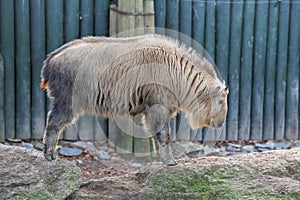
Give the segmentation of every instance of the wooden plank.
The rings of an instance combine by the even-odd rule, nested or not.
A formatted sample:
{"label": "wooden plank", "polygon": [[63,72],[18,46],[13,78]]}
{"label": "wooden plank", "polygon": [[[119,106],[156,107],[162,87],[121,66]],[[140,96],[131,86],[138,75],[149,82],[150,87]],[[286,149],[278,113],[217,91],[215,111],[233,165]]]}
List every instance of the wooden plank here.
{"label": "wooden plank", "polygon": [[[148,15],[150,16],[145,16],[144,19],[144,27],[145,33],[154,33],[155,29],[154,26],[155,28],[155,22],[154,15]],[[144,0],[144,13],[153,13],[154,11],[154,1],[152,0]],[[140,32],[139,34],[141,34]]]}
{"label": "wooden plank", "polygon": [[299,22],[300,16],[300,4],[293,4],[290,9],[290,21],[291,27],[290,25],[289,40],[289,47],[287,76],[287,80],[286,111],[286,118],[285,139],[298,139],[299,135],[299,80],[300,76],[299,72],[300,64],[300,26]]}
{"label": "wooden plank", "polygon": [[16,1],[15,8],[15,14],[16,38],[16,47],[17,47],[15,52],[16,56],[16,78],[17,82],[16,93],[16,137],[23,139],[29,139],[31,136],[31,125],[30,118],[31,120],[30,104],[31,106],[30,97],[30,77],[31,79],[30,72],[30,29],[29,20],[30,22],[29,13],[29,0],[22,1]]}
{"label": "wooden plank", "polygon": [[4,95],[5,117],[5,138],[15,138],[15,64],[15,41],[14,37],[15,33],[14,26],[14,10],[14,1],[8,0],[1,0],[0,3],[0,50],[5,61],[4,66],[4,91],[5,97]]}
{"label": "wooden plank", "polygon": [[42,0],[30,0],[30,21],[31,25],[30,29],[31,35],[31,68],[32,66],[31,74],[32,78],[31,79],[32,83],[31,88],[31,97],[32,101],[31,116],[31,128],[32,134],[31,139],[42,139],[46,121],[45,98],[45,92],[39,87],[40,79],[40,71],[43,64],[43,60],[45,59],[45,14],[45,2]]}
{"label": "wooden plank", "polygon": [[4,98],[4,88],[5,90],[4,81],[4,61],[2,56],[0,53],[0,142],[4,142],[5,140],[5,121],[4,115],[5,115]]}
{"label": "wooden plank", "polygon": [[159,34],[165,34],[166,20],[166,0],[161,0],[159,1],[154,1],[155,17],[155,21],[156,33]]}
{"label": "wooden plank", "polygon": [[95,15],[95,35],[104,36],[108,36],[109,34],[109,5],[110,1],[108,0],[95,0],[94,4],[95,10],[94,9]]}
{"label": "wooden plank", "polygon": [[[227,0],[219,0],[217,1],[216,12],[216,28],[217,26],[216,35],[216,58],[217,70],[219,70],[220,76],[219,78],[227,83],[228,83],[229,53],[230,30],[230,5]],[[216,130],[215,134],[216,140],[225,140],[226,138],[226,124],[221,128]],[[237,135],[232,137],[232,134],[230,138],[237,138]]]}
{"label": "wooden plank", "polygon": [[166,6],[166,26],[167,30],[166,31],[166,35],[170,36],[171,37],[176,39],[178,38],[179,22],[179,0],[168,0]]}
{"label": "wooden plank", "polygon": [[250,140],[250,130],[251,108],[251,99],[250,99],[252,91],[251,89],[252,77],[252,72],[253,42],[254,26],[255,8],[255,4],[248,0],[249,1],[245,1],[244,10],[242,45],[242,52],[240,74],[241,74],[240,81],[239,111],[239,140]]}
{"label": "wooden plank", "polygon": [[264,88],[265,68],[266,60],[267,34],[268,20],[267,22],[268,16],[268,4],[261,4],[256,7],[255,30],[254,53],[253,77],[252,86],[253,94],[252,92],[251,119],[251,130],[250,134],[252,140],[262,140],[263,124],[263,118]]}
{"label": "wooden plank", "polygon": [[238,140],[238,131],[239,109],[239,93],[240,87],[239,83],[240,79],[241,53],[242,35],[243,13],[243,3],[237,3],[239,0],[235,0],[231,7],[231,12],[230,41],[229,64],[228,75],[229,73],[228,80],[228,84],[230,88],[228,99],[228,106],[229,104],[227,119],[227,127],[226,134],[227,132],[226,140]]}
{"label": "wooden plank", "polygon": [[277,55],[276,78],[276,84],[275,89],[276,87],[275,98],[275,140],[280,140],[284,139],[285,129],[285,111],[286,99],[285,101],[286,93],[286,81],[287,69],[288,47],[289,15],[290,4],[286,3],[281,3],[279,9],[279,21],[278,42]]}
{"label": "wooden plank", "polygon": [[[215,34],[216,28],[215,17],[215,13],[216,7],[215,9],[216,1],[214,0],[210,1],[206,1],[206,5],[205,14],[206,15],[205,22],[205,40],[204,45],[208,55],[207,54],[208,59],[212,62],[214,62],[215,58],[215,40],[216,36]],[[203,135],[203,142],[207,143],[215,140],[215,133],[214,129],[210,128],[204,128]]]}
{"label": "wooden plank", "polygon": [[268,29],[267,54],[266,58],[265,83],[264,107],[263,132],[263,140],[269,140],[274,139],[274,117],[275,109],[274,111],[275,105],[275,87],[276,65],[277,50],[278,30],[278,20],[279,6],[277,6],[276,2],[271,2],[269,5]]}

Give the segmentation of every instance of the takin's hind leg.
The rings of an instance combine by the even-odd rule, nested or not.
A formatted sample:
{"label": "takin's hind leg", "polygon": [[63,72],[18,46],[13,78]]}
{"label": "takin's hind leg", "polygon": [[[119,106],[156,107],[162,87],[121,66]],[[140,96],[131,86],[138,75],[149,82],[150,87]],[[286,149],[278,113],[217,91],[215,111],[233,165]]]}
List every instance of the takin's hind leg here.
{"label": "takin's hind leg", "polygon": [[44,134],[43,140],[44,148],[43,153],[44,151],[44,157],[48,160],[52,160],[56,159],[56,146],[58,142],[60,134],[67,125],[71,123],[73,118],[71,112],[67,112],[71,110],[66,108],[66,104],[62,106],[59,106],[54,103],[51,110],[49,111],[47,119],[47,122]]}

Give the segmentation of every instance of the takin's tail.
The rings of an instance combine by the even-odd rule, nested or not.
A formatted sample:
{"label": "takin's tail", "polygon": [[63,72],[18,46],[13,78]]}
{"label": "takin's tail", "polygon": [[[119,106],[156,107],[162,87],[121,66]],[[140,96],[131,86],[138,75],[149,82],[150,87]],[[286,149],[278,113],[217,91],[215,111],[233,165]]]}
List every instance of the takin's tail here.
{"label": "takin's tail", "polygon": [[41,79],[40,88],[45,89],[46,89],[47,85],[47,81],[43,76]]}

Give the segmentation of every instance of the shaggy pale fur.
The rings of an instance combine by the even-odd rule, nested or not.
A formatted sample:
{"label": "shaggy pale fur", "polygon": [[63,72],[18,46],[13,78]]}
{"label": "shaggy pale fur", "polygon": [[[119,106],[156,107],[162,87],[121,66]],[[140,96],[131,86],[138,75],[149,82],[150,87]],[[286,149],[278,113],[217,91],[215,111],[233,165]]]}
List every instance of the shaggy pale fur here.
{"label": "shaggy pale fur", "polygon": [[[45,148],[45,155],[53,159],[53,147],[57,143],[58,136],[65,126],[85,112],[94,115],[106,117],[117,116],[129,114],[134,115],[141,113],[144,115],[144,125],[146,130],[152,133],[159,142],[163,146],[169,133],[169,119],[179,111],[185,112],[192,128],[198,128],[202,126],[220,127],[225,121],[227,110],[227,100],[228,88],[218,78],[213,65],[205,58],[199,55],[193,50],[181,45],[176,41],[163,36],[153,35],[146,35],[129,38],[88,37],[68,43],[48,55],[42,70],[42,80],[41,87],[47,89],[48,96],[53,99],[52,108],[48,116],[48,120],[44,138]],[[165,157],[168,157],[166,163],[173,164],[170,150],[166,150]],[[153,109],[150,114],[149,109],[155,105],[161,105],[164,109]],[[55,140],[51,136],[55,135]]]}

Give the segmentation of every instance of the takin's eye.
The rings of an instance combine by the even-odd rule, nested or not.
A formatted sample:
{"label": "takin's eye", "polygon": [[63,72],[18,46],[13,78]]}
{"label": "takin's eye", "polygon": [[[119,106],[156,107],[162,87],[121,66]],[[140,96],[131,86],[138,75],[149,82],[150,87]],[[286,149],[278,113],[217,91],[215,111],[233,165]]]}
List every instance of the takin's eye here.
{"label": "takin's eye", "polygon": [[222,105],[224,102],[224,100],[220,100],[218,101],[219,105]]}

